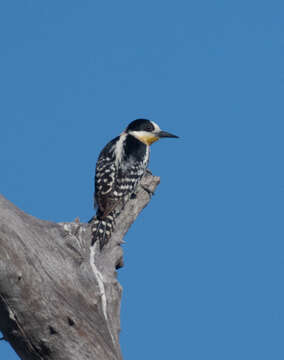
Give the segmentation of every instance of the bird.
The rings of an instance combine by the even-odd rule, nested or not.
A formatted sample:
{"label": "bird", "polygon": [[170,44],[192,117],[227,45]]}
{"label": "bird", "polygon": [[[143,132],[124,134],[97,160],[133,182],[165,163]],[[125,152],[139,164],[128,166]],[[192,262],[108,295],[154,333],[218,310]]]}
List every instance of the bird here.
{"label": "bird", "polygon": [[130,123],[122,133],[107,144],[100,153],[96,164],[94,201],[94,205],[97,210],[96,215],[90,220],[92,236],[92,247],[98,240],[100,244],[100,250],[102,250],[109,240],[115,224],[115,220],[129,199],[134,195],[141,180],[146,171],[149,161],[150,149],[150,145],[161,138],[179,138],[177,136],[165,131],[162,131],[156,123],[147,119],[136,119]]}

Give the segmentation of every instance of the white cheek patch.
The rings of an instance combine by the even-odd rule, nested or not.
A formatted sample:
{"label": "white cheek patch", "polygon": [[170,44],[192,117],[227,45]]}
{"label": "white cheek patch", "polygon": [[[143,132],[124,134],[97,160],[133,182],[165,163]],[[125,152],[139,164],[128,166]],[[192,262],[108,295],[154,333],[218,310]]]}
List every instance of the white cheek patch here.
{"label": "white cheek patch", "polygon": [[153,121],[150,122],[153,124],[154,128],[154,132],[159,132],[161,130],[159,126],[157,125],[159,124],[157,124]]}
{"label": "white cheek patch", "polygon": [[145,131],[132,131],[129,133],[138,139],[144,138],[145,139],[153,137],[153,134],[149,132]]}

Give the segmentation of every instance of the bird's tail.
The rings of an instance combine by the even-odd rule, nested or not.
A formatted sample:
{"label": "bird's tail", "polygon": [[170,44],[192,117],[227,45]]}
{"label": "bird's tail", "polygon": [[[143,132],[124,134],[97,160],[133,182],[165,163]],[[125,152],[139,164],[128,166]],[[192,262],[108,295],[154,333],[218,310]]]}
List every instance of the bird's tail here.
{"label": "bird's tail", "polygon": [[111,236],[113,229],[115,223],[114,214],[110,213],[110,214],[103,218],[101,218],[99,214],[90,221],[91,222],[92,240],[91,246],[93,246],[96,241],[99,241],[100,245],[100,250],[107,244]]}

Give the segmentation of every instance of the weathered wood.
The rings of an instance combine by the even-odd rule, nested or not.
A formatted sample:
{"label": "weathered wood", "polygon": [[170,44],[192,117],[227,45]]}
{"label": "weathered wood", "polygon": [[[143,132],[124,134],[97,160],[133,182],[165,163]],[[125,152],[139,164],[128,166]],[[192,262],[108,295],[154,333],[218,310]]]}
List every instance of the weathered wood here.
{"label": "weathered wood", "polygon": [[129,200],[116,222],[116,226],[110,241],[100,252],[98,243],[90,250],[91,235],[89,225],[84,223],[54,223],[40,220],[26,214],[0,195],[0,330],[22,360],[54,359],[59,360],[85,360],[89,359],[104,360],[122,360],[119,343],[120,319],[120,305],[122,289],[116,278],[116,268],[122,266],[123,256],[121,245],[123,237],[142,209],[148,204],[151,196],[159,182],[159,178],[146,173],[138,190],[136,198]]}

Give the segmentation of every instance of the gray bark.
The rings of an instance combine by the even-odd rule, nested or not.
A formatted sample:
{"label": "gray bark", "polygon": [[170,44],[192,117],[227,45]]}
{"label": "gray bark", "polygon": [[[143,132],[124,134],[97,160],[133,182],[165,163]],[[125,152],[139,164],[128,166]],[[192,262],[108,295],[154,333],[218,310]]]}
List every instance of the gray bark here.
{"label": "gray bark", "polygon": [[89,224],[75,222],[71,223],[54,223],[37,219],[26,214],[0,195],[0,329],[5,339],[9,342],[22,360],[44,359],[69,360],[74,359],[122,360],[119,342],[120,320],[120,305],[122,289],[116,278],[116,268],[121,267],[123,262],[123,253],[121,245],[125,234],[138,215],[150,200],[151,196],[159,182],[159,178],[153,176],[148,172],[144,177],[138,190],[136,198],[129,200],[122,212],[117,219],[115,228],[109,243],[100,252],[98,243],[90,250],[91,235]]}

